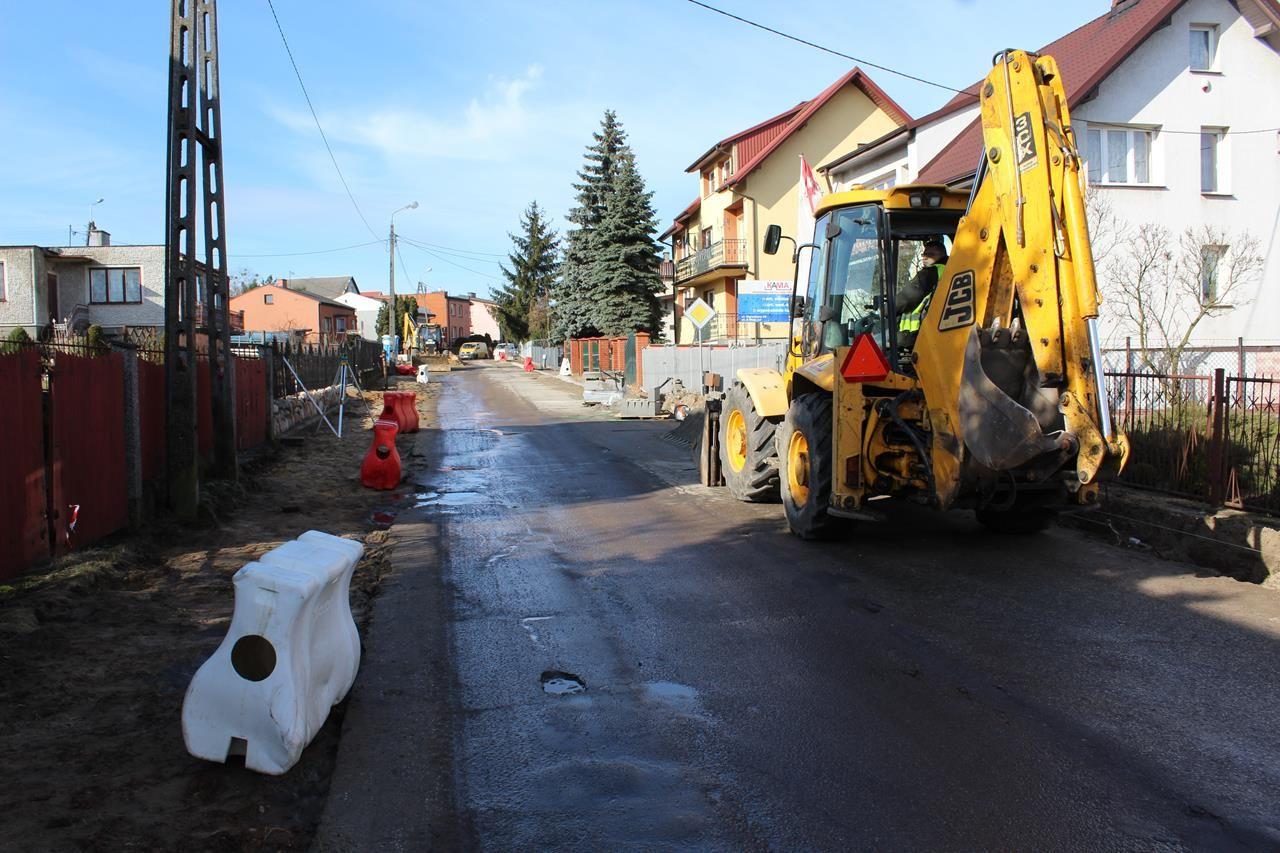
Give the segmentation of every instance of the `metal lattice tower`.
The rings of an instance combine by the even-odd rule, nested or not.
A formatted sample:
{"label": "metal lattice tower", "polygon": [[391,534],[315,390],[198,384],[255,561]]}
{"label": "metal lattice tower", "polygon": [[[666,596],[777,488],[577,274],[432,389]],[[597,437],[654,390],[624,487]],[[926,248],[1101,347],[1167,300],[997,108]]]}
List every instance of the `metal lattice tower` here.
{"label": "metal lattice tower", "polygon": [[[211,474],[233,480],[237,473],[234,409],[234,366],[231,360],[216,18],[216,0],[172,0],[169,81],[166,201],[165,350],[167,401],[166,449],[170,503],[181,518],[195,518],[199,498],[200,466],[197,434],[198,362],[206,357],[209,365],[214,457]],[[202,221],[197,222],[197,207],[203,209]]]}

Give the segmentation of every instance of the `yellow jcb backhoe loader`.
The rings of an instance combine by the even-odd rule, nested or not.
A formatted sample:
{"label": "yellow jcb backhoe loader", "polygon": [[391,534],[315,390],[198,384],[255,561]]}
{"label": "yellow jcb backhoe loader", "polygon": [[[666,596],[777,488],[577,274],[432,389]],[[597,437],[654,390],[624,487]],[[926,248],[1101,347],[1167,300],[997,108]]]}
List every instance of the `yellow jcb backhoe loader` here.
{"label": "yellow jcb backhoe loader", "polygon": [[[884,190],[856,190],[828,195],[820,204],[814,242],[795,249],[812,252],[810,276],[793,288],[791,345],[783,370],[743,369],[710,393],[700,449],[703,484],[726,485],[743,501],[781,499],[792,531],[805,539],[831,533],[837,519],[879,519],[873,502],[888,497],[912,499],[943,509],[969,507],[990,528],[1018,533],[1042,528],[1056,507],[1095,502],[1100,480],[1118,474],[1128,455],[1127,439],[1114,428],[1107,405],[1097,326],[1098,298],[1081,182],[1081,162],[1055,60],[1015,50],[999,53],[980,93],[984,149],[973,187],[967,195],[933,185],[906,185]],[[929,240],[949,246],[949,258],[924,306],[895,306]],[[783,235],[770,225],[763,250],[775,254]]]}

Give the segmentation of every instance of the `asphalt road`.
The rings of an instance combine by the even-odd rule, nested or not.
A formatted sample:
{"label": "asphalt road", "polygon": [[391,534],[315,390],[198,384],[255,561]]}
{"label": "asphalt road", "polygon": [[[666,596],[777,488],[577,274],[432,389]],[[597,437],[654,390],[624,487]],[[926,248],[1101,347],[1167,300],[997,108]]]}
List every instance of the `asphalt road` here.
{"label": "asphalt road", "polygon": [[[415,838],[488,849],[1256,849],[1280,847],[1280,652],[1280,595],[1063,529],[1032,537],[993,537],[963,512],[946,516],[910,507],[892,510],[888,523],[858,527],[843,543],[807,543],[789,536],[779,507],[738,504],[723,491],[698,487],[688,452],[660,440],[670,423],[608,420],[581,407],[575,386],[496,365],[449,374],[413,522],[422,563],[384,593],[386,612],[415,613],[439,628],[443,648],[384,637],[403,622],[376,613],[364,674],[381,688],[348,714],[341,762],[363,766],[363,784],[336,782],[336,797],[380,827],[378,840],[357,831],[346,838],[413,848]],[[376,661],[392,647],[403,671],[434,665],[448,670],[432,693],[389,689]],[[362,713],[382,714],[383,723],[362,725]]]}

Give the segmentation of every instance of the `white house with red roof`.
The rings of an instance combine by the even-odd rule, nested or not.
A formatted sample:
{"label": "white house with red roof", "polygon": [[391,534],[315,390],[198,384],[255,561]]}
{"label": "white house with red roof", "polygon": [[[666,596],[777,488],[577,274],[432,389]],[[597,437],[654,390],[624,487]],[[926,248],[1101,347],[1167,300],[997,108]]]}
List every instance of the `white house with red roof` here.
{"label": "white house with red roof", "polygon": [[[1155,347],[1163,343],[1150,311],[1141,323],[1136,306],[1136,277],[1147,260],[1147,293],[1179,295],[1163,308],[1187,319],[1211,306],[1190,335],[1197,347],[1234,347],[1240,337],[1248,343],[1280,343],[1280,2],[1269,0],[1116,0],[1107,12],[1039,50],[1057,59],[1067,90],[1074,128],[1087,164],[1100,283],[1111,301],[1104,309],[1104,325],[1111,347],[1145,338]],[[975,84],[937,111],[845,156],[823,163],[821,169],[838,188],[912,181],[968,186],[982,151]]]}

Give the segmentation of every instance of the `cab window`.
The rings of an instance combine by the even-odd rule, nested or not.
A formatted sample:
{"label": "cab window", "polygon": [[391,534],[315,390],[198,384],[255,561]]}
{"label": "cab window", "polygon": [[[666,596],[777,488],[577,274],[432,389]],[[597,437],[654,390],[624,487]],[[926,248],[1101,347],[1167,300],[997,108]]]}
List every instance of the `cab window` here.
{"label": "cab window", "polygon": [[821,294],[821,301],[814,300],[814,316],[820,328],[820,351],[830,351],[836,347],[849,345],[857,336],[865,332],[873,334],[883,348],[890,346],[884,308],[884,279],[879,208],[873,205],[842,209],[834,214],[840,231],[828,241],[824,254],[826,285]]}

